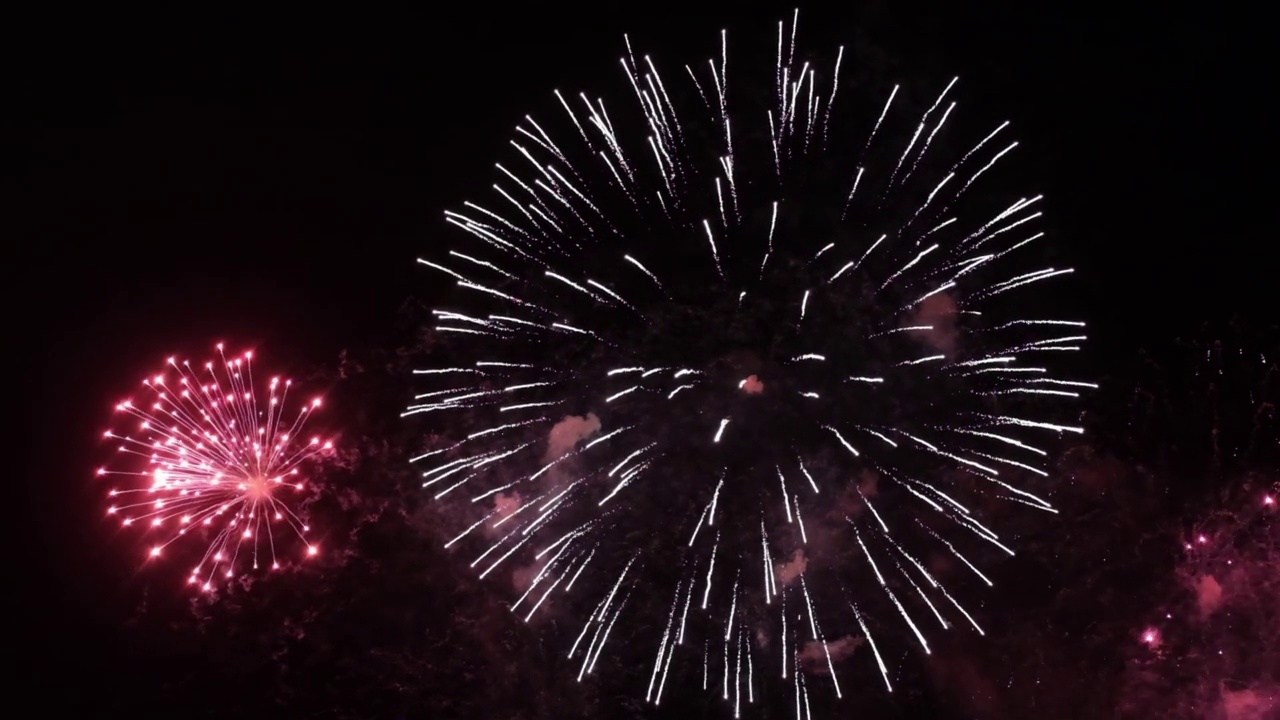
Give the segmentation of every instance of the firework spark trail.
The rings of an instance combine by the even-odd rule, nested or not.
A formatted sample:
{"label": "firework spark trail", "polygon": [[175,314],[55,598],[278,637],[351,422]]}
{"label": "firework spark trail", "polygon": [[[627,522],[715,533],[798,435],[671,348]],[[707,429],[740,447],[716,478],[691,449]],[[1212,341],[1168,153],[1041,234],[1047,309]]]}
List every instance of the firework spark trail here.
{"label": "firework spark trail", "polygon": [[[1037,238],[1038,194],[993,205],[983,191],[1017,146],[997,129],[948,158],[956,78],[918,109],[898,86],[878,95],[839,81],[845,48],[824,59],[797,58],[796,17],[778,24],[774,89],[762,107],[738,89],[725,33],[708,63],[685,65],[674,83],[626,39],[622,66],[630,105],[555,91],[554,124],[523,118],[516,130],[517,165],[502,166],[493,204],[468,203],[446,215],[469,245],[418,262],[457,289],[457,306],[436,309],[436,330],[451,337],[448,363],[418,371],[429,384],[403,415],[444,414],[462,434],[422,452],[423,484],[472,493],[457,504],[466,528],[450,540],[486,575],[501,567],[537,569],[515,606],[532,603],[525,620],[556,604],[585,619],[569,657],[582,655],[579,677],[592,673],[625,607],[653,606],[667,612],[643,694],[655,704],[681,668],[697,675],[697,657],[677,658],[687,633],[701,633],[703,688],[713,687],[738,714],[755,700],[754,654],[778,642],[799,715],[808,716],[810,683],[800,659],[820,657],[835,696],[842,695],[833,638],[864,636],[889,692],[884,644],[906,639],[928,653],[926,626],[984,632],[957,596],[964,580],[934,576],[924,558],[944,554],[987,586],[993,582],[978,566],[995,551],[1014,553],[979,516],[999,501],[1049,512],[1046,436],[1083,431],[1056,419],[1093,384],[1058,374],[1047,360],[1082,347],[1084,322],[1030,314],[1023,293],[1072,274],[1070,268],[1013,266]],[[595,424],[568,444],[555,440],[562,427]],[[583,599],[547,600],[558,587],[566,595],[579,581]],[[837,547],[858,549],[859,561],[835,561]],[[833,588],[867,588],[856,601]]]}
{"label": "firework spark trail", "polygon": [[304,537],[309,530],[288,497],[304,488],[299,468],[332,449],[332,443],[316,437],[301,442],[297,436],[321,400],[315,399],[301,407],[296,415],[284,415],[292,381],[272,377],[262,398],[252,375],[252,352],[229,360],[218,344],[218,362],[206,362],[201,373],[188,362],[169,358],[165,371],[142,381],[150,398],[141,404],[128,399],[116,406],[117,413],[131,417],[138,423],[132,435],[106,431],[105,438],[117,441],[121,463],[135,469],[99,469],[98,475],[124,481],[108,493],[113,500],[107,514],[121,517],[125,526],[142,523],[165,536],[150,546],[149,557],[159,557],[165,548],[191,533],[208,540],[201,558],[192,568],[188,582],[209,590],[215,575],[231,578],[240,570],[241,555],[247,553],[250,567],[257,570],[263,562],[278,570],[277,544],[282,528],[305,543],[306,555],[315,555],[319,548]]}

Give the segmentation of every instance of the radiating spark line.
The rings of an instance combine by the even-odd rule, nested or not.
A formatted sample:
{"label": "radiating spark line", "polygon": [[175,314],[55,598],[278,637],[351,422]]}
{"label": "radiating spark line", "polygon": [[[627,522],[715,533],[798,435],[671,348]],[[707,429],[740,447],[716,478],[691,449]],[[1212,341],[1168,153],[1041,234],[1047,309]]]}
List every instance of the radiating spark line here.
{"label": "radiating spark line", "polygon": [[889,679],[887,668],[871,634],[864,621],[862,615],[857,606],[850,602],[850,607],[854,611],[855,617],[866,638],[874,656],[888,692],[892,693],[893,689]]}
{"label": "radiating spark line", "polygon": [[861,454],[855,447],[848,442],[839,431],[834,428],[826,425],[825,428],[835,435],[839,442],[856,457],[860,456]]}
{"label": "radiating spark line", "polygon": [[828,282],[833,282],[847,271],[857,269],[875,249],[878,246],[887,238],[887,234],[879,237],[864,253],[857,261],[851,261],[840,268],[835,274],[831,276]]}
{"label": "radiating spark line", "polygon": [[724,432],[730,420],[729,418],[723,418],[720,423],[712,442],[719,443]]}

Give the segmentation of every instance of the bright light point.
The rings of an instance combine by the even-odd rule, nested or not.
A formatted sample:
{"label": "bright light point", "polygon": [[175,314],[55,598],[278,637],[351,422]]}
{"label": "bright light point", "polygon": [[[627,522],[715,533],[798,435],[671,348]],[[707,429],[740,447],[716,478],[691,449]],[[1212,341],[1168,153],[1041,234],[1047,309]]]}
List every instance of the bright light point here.
{"label": "bright light point", "polygon": [[281,567],[280,566],[278,562],[273,562],[272,564],[272,568],[273,570],[277,570]]}
{"label": "bright light point", "polygon": [[1142,642],[1147,645],[1151,646],[1155,646],[1159,644],[1159,636],[1156,630],[1152,629],[1147,629],[1142,635]]}
{"label": "bright light point", "polygon": [[1199,535],[1197,538],[1197,542],[1200,544],[1204,544],[1208,542],[1207,538],[1203,535]]}
{"label": "bright light point", "polygon": [[1263,504],[1267,506],[1271,506],[1275,504],[1275,500],[1273,496],[1268,495],[1264,497]]}
{"label": "bright light point", "polygon": [[245,480],[240,486],[246,497],[252,500],[257,501],[264,500],[270,498],[272,493],[272,483],[269,478],[262,476],[254,476]]}
{"label": "bright light point", "polygon": [[307,552],[308,556],[314,556],[318,554],[318,548],[314,546],[309,546]]}
{"label": "bright light point", "polygon": [[150,551],[150,557],[158,557],[161,553],[161,547],[153,547]]}

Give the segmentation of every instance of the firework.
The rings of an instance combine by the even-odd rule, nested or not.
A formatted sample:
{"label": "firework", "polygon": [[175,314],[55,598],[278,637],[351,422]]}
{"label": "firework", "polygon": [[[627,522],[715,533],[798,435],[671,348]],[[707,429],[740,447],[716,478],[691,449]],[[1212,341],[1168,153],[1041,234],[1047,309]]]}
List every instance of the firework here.
{"label": "firework", "polygon": [[1182,551],[1169,577],[1160,584],[1146,628],[1131,651],[1121,699],[1127,706],[1162,709],[1162,717],[1219,715],[1269,718],[1278,708],[1275,672],[1280,637],[1280,618],[1274,599],[1280,591],[1280,534],[1275,523],[1280,481],[1276,471],[1280,437],[1275,420],[1280,391],[1276,329],[1234,321],[1229,327],[1178,342],[1182,353],[1172,353],[1160,380],[1167,398],[1159,411],[1175,413],[1189,429],[1182,435],[1166,435],[1159,451],[1173,456],[1165,462],[1169,476],[1183,481],[1199,496],[1207,483],[1214,492],[1195,499],[1187,526],[1166,532]]}
{"label": "firework", "polygon": [[1046,412],[1075,413],[1070,403],[1092,385],[1050,371],[1085,340],[1084,322],[1038,310],[1022,294],[1072,269],[1018,265],[1038,244],[1039,195],[994,201],[983,186],[1014,148],[1005,123],[950,154],[953,82],[919,108],[896,87],[875,91],[842,82],[843,49],[807,62],[796,56],[795,22],[779,23],[772,83],[736,82],[723,32],[717,57],[668,77],[628,46],[621,63],[629,94],[625,102],[554,92],[554,122],[525,117],[515,131],[513,163],[498,164],[492,200],[445,213],[464,245],[419,262],[457,287],[456,297],[434,311],[438,335],[452,339],[418,375],[427,384],[404,415],[441,417],[441,431],[463,431],[419,455],[425,487],[463,521],[448,546],[467,550],[481,576],[509,571],[520,593],[512,609],[527,621],[555,606],[578,622],[569,653],[582,677],[592,672],[628,608],[661,608],[645,696],[657,704],[681,671],[740,710],[757,697],[765,669],[793,684],[797,713],[806,714],[814,686],[842,695],[836,663],[856,645],[866,644],[884,685],[892,690],[885,643],[902,636],[928,653],[927,624],[954,632],[983,632],[959,596],[968,585],[993,583],[977,566],[987,552],[1014,553],[980,518],[983,509],[1007,502],[1048,513],[1045,441],[1081,429]]}
{"label": "firework", "polygon": [[164,371],[142,381],[148,398],[143,402],[123,401],[115,410],[137,422],[130,435],[107,430],[105,438],[119,442],[122,470],[100,468],[98,475],[122,480],[110,493],[109,515],[121,517],[124,526],[144,526],[158,538],[148,549],[148,557],[159,558],[169,546],[192,534],[206,547],[191,571],[188,582],[208,590],[218,575],[229,578],[246,569],[279,568],[278,546],[294,537],[302,541],[305,556],[316,555],[319,547],[305,538],[309,528],[301,519],[293,502],[305,485],[299,471],[303,464],[332,449],[332,443],[316,437],[301,441],[298,434],[321,401],[315,398],[287,416],[285,407],[292,381],[273,377],[265,388],[254,387],[251,352],[229,360],[219,343],[217,362],[206,362],[201,373],[188,362],[170,358]]}
{"label": "firework", "polygon": [[1162,717],[1205,717],[1207,708],[1221,707],[1220,715],[1246,717],[1272,717],[1280,703],[1274,670],[1279,659],[1280,617],[1274,598],[1280,590],[1280,536],[1276,524],[1276,493],[1280,486],[1270,468],[1250,483],[1238,483],[1221,491],[1230,498],[1224,502],[1210,501],[1182,540],[1183,553],[1169,578],[1164,580],[1149,624],[1130,651],[1120,700],[1125,707],[1141,707],[1144,713],[1158,707]]}

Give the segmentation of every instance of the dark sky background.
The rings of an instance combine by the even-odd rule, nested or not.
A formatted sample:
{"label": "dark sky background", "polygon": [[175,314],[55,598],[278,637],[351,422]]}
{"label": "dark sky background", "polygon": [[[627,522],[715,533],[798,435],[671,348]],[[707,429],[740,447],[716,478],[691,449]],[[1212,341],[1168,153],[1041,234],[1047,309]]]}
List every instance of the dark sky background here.
{"label": "dark sky background", "polygon": [[[766,33],[792,6],[685,11],[680,5],[623,4],[586,11],[464,3],[409,15],[300,16],[281,22],[246,16],[228,25],[201,17],[82,17],[18,29],[19,63],[8,66],[5,203],[9,304],[9,376],[20,402],[7,408],[20,471],[12,482],[9,586],[19,593],[16,681],[47,709],[69,702],[67,687],[89,696],[149,685],[144,654],[119,631],[141,581],[123,559],[133,546],[104,521],[92,474],[107,450],[97,443],[113,405],[141,375],[175,350],[199,356],[216,339],[252,346],[297,375],[336,365],[339,351],[394,347],[398,309],[412,296],[426,296],[431,277],[415,268],[414,256],[449,233],[441,212],[490,184],[490,169],[516,120],[557,87],[617,90],[624,31],[657,57],[701,58],[715,50],[717,31]],[[1274,222],[1258,198],[1271,173],[1262,158],[1271,91],[1262,80],[1262,21],[1213,4],[1140,10],[1115,4],[959,3],[928,4],[872,1],[837,10],[801,8],[800,33],[809,48],[870,40],[903,80],[936,83],[961,75],[960,103],[983,118],[1013,120],[1025,152],[1020,160],[1044,190],[1059,251],[1077,261],[1099,364],[1127,361],[1138,349],[1205,320],[1276,306],[1264,277],[1274,274]]]}

